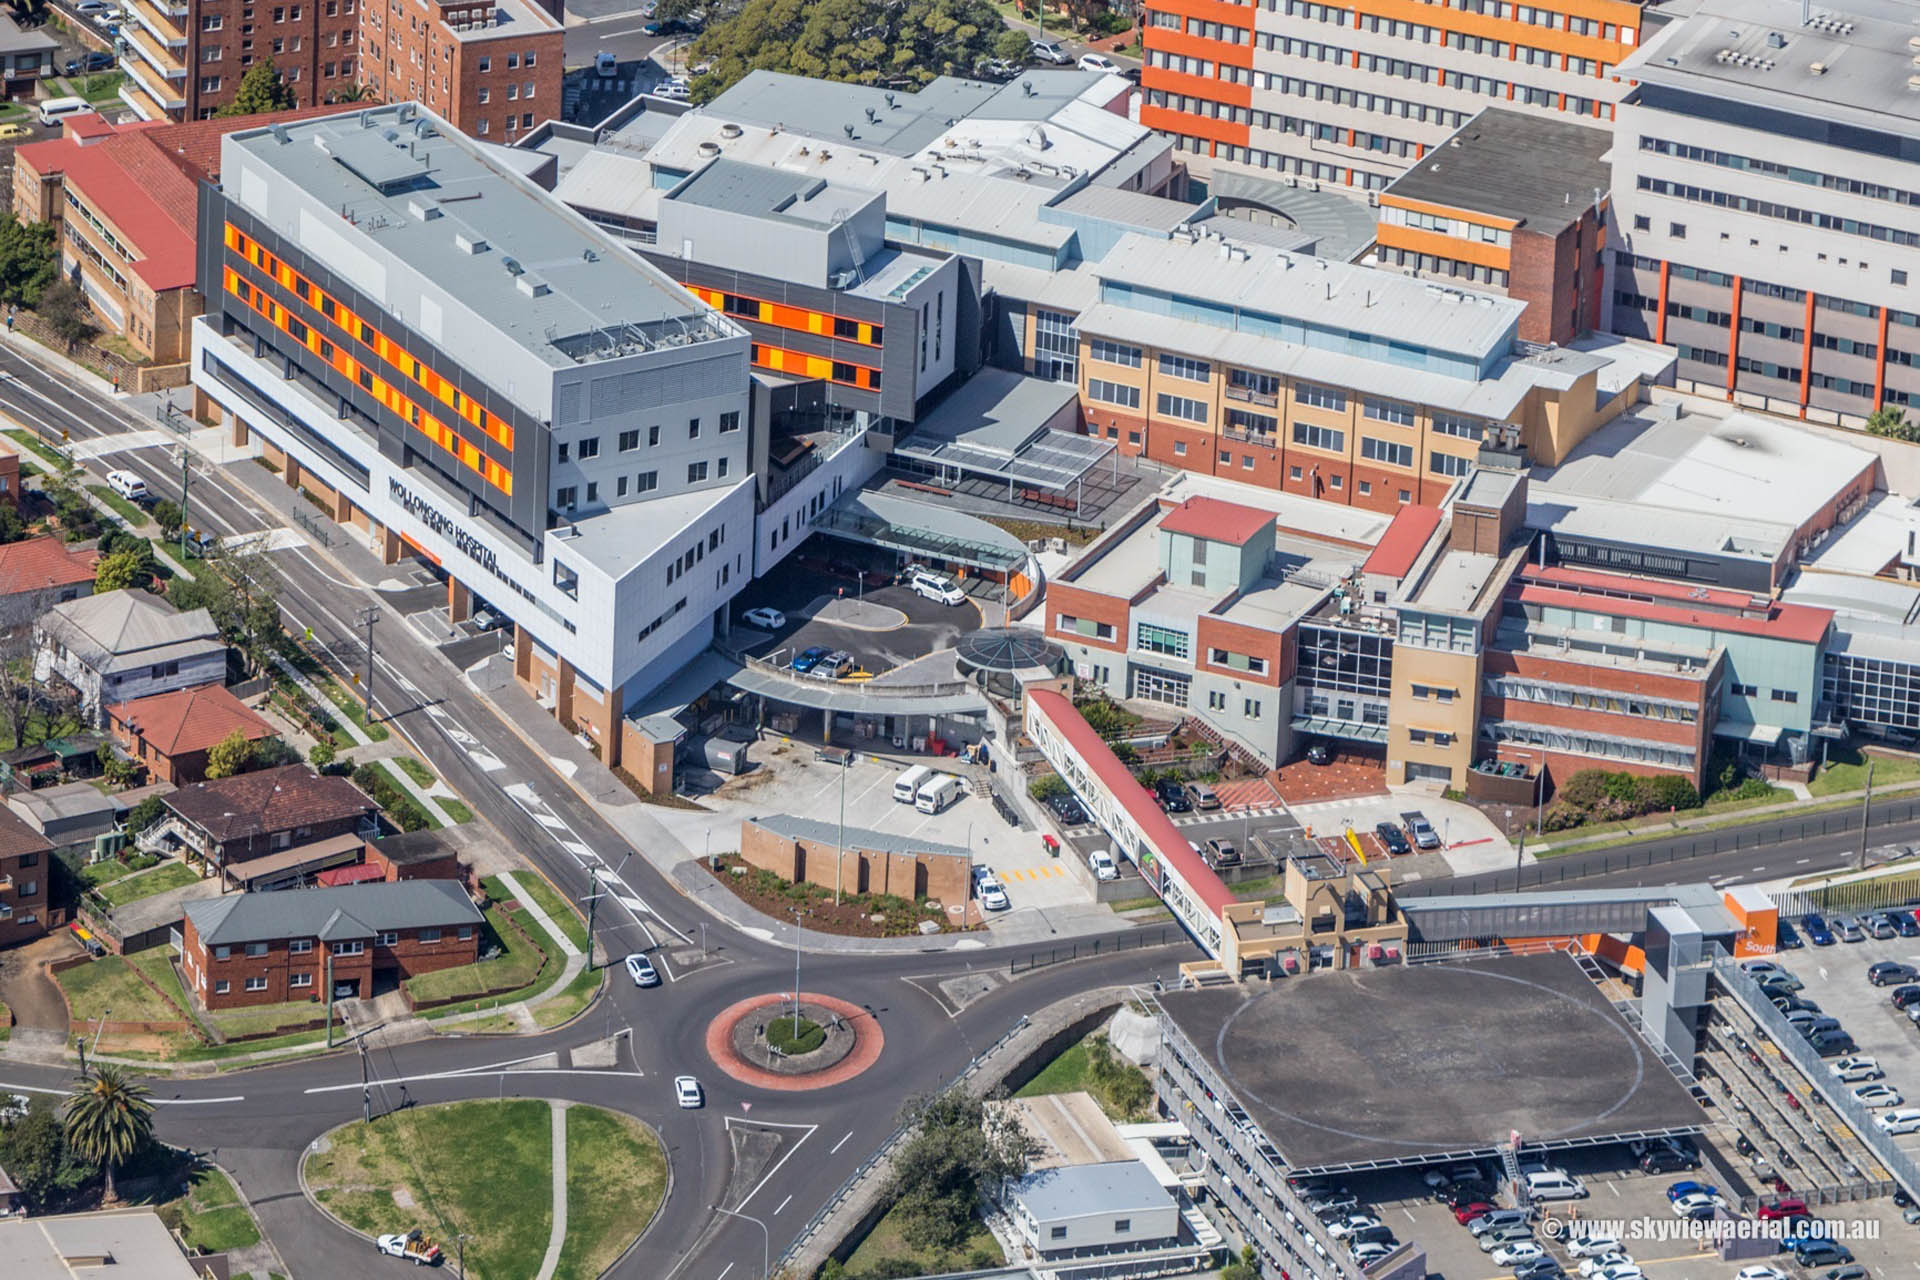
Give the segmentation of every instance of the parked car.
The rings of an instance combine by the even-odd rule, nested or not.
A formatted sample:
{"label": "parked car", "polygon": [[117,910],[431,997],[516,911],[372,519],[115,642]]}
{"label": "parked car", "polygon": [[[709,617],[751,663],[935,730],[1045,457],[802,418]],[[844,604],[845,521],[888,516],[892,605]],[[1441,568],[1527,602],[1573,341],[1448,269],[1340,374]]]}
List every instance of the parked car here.
{"label": "parked car", "polygon": [[908,584],[915,594],[927,599],[950,606],[965,604],[967,596],[954,580],[944,575],[925,570],[919,570],[912,575]]}
{"label": "parked car", "polygon": [[1411,852],[1411,846],[1403,830],[1397,825],[1389,821],[1382,821],[1376,825],[1375,834],[1390,855],[1403,855]]}
{"label": "parked car", "polygon": [[663,98],[675,100],[688,100],[691,96],[690,80],[682,76],[673,76],[664,81],[653,90],[654,95]]}
{"label": "parked car", "polygon": [[1815,1002],[1801,996],[1782,991],[1770,994],[1770,1001],[1783,1015],[1801,1011],[1817,1013],[1821,1012],[1820,1006]]}
{"label": "parked car", "polygon": [[1030,47],[1030,56],[1036,60],[1062,66],[1070,64],[1072,60],[1071,56],[1056,43],[1048,41],[1032,40]]}
{"label": "parked car", "polygon": [[1438,849],[1442,842],[1438,833],[1422,813],[1415,811],[1402,815],[1413,842],[1419,849]]}
{"label": "parked car", "polygon": [[795,655],[789,664],[789,669],[798,674],[809,674],[817,664],[832,651],[822,646],[812,646]]}
{"label": "parked car", "polygon": [[1756,1216],[1762,1221],[1787,1220],[1808,1215],[1808,1208],[1803,1200],[1792,1197],[1781,1197],[1759,1205]]}
{"label": "parked car", "polygon": [[1370,1214],[1355,1213],[1326,1224],[1327,1233],[1336,1240],[1342,1240],[1365,1228],[1383,1225],[1380,1219]]}
{"label": "parked car", "polygon": [[0,124],[0,142],[30,139],[34,136],[32,129],[23,124],[10,122],[5,124]]}
{"label": "parked car", "polygon": [[1844,1055],[1854,1053],[1858,1047],[1853,1038],[1844,1031],[1822,1030],[1808,1036],[1808,1042],[1820,1056],[1825,1057]]}
{"label": "parked car", "polygon": [[1733,1280],[1788,1280],[1786,1274],[1777,1268],[1763,1264],[1757,1264],[1742,1268],[1735,1276]]}
{"label": "parked car", "polygon": [[1844,1083],[1866,1082],[1883,1078],[1885,1074],[1874,1057],[1867,1056],[1848,1056],[1829,1064],[1828,1072]]}
{"label": "parked car", "polygon": [[1835,918],[1832,924],[1833,929],[1842,942],[1852,944],[1864,941],[1865,933],[1856,920],[1844,916]]}
{"label": "parked car", "polygon": [[806,674],[813,678],[823,680],[838,680],[851,671],[854,665],[852,656],[845,651],[833,650],[817,660]]}
{"label": "parked car", "polygon": [[1805,943],[1789,921],[1782,919],[1777,922],[1776,943],[1779,949],[1784,950],[1801,949]]}
{"label": "parked car", "polygon": [[129,471],[116,469],[107,472],[106,481],[110,489],[120,496],[132,502],[145,502],[151,496],[147,484],[141,477]]}
{"label": "parked car", "polygon": [[1567,1252],[1574,1258],[1582,1258],[1602,1256],[1621,1249],[1619,1240],[1611,1235],[1597,1233],[1572,1237],[1566,1241]]}
{"label": "parked car", "polygon": [[1202,858],[1208,866],[1216,869],[1240,865],[1241,857],[1235,845],[1229,839],[1213,838],[1205,841],[1202,847]]}
{"label": "parked car", "polygon": [[1055,816],[1063,827],[1083,825],[1089,820],[1084,808],[1076,797],[1070,794],[1062,794],[1051,797],[1045,802],[1047,807]]}
{"label": "parked car", "polygon": [[1565,1273],[1557,1261],[1549,1256],[1516,1265],[1513,1272],[1514,1280],[1564,1280]]}
{"label": "parked car", "polygon": [[646,23],[642,29],[644,34],[651,36],[667,36],[690,33],[692,29],[686,22],[678,19],[666,19]]}
{"label": "parked car", "polygon": [[1877,987],[1910,983],[1920,980],[1920,971],[1913,966],[1893,961],[1880,961],[1868,967],[1867,976],[1870,983]]}
{"label": "parked car", "polygon": [[626,956],[624,961],[625,967],[636,987],[648,988],[660,985],[661,980],[658,972],[648,956],[640,953],[634,953]]}
{"label": "parked car", "polygon": [[437,1265],[442,1259],[442,1252],[439,1246],[427,1238],[420,1228],[413,1228],[407,1232],[380,1235],[375,1242],[377,1251],[387,1256],[409,1260],[418,1266]]}
{"label": "parked car", "polygon": [[1617,1248],[1604,1254],[1582,1260],[1579,1267],[1580,1274],[1584,1276],[1594,1276],[1606,1272],[1615,1272],[1635,1265],[1631,1256],[1623,1250]]}
{"label": "parked car", "polygon": [[1893,909],[1886,913],[1895,925],[1897,934],[1903,937],[1913,937],[1920,936],[1920,920],[1916,920],[1915,915],[1911,910]]}
{"label": "parked car", "polygon": [[1676,1216],[1697,1220],[1711,1219],[1719,1209],[1726,1207],[1724,1201],[1718,1196],[1702,1194],[1694,1194],[1679,1198],[1672,1203],[1672,1208]]}
{"label": "parked car", "polygon": [[1789,993],[1796,993],[1804,989],[1804,982],[1789,972],[1782,971],[1761,974],[1754,980],[1766,992],[1783,991]]}
{"label": "parked car", "polygon": [[704,1096],[702,1088],[695,1077],[688,1075],[676,1076],[673,1082],[676,1100],[681,1109],[700,1109],[704,1104]]}
{"label": "parked car", "polygon": [[1898,929],[1892,920],[1888,918],[1885,912],[1870,914],[1861,918],[1862,925],[1871,936],[1877,940],[1887,940],[1898,936]]}
{"label": "parked car", "polygon": [[1890,994],[1890,1001],[1896,1009],[1905,1010],[1917,1003],[1920,1003],[1920,984],[1910,983],[1895,988]]}
{"label": "parked car", "polygon": [[1694,1180],[1682,1180],[1669,1185],[1666,1194],[1671,1203],[1691,1195],[1705,1195],[1711,1197],[1718,1197],[1717,1187]]}
{"label": "parked car", "polygon": [[1119,69],[1118,65],[1103,55],[1088,53],[1081,56],[1077,61],[1078,68],[1086,71],[1118,73]]}
{"label": "parked car", "polygon": [[1177,781],[1170,779],[1161,779],[1154,784],[1154,798],[1159,805],[1166,813],[1186,813],[1192,810],[1192,803],[1183,786]]}
{"label": "parked car", "polygon": [[1391,1245],[1370,1242],[1357,1245],[1351,1251],[1354,1261],[1362,1266],[1368,1266],[1390,1255],[1395,1248]]}
{"label": "parked car", "polygon": [[1880,1112],[1873,1117],[1874,1125],[1889,1134],[1896,1135],[1920,1132],[1920,1108],[1900,1108]]}
{"label": "parked car", "polygon": [[1454,1209],[1456,1220],[1462,1225],[1469,1225],[1476,1219],[1492,1211],[1496,1207],[1487,1201],[1473,1200],[1466,1202]]}
{"label": "parked car", "polygon": [[1699,1169],[1698,1156],[1668,1147],[1662,1147],[1649,1151],[1641,1157],[1638,1166],[1644,1174],[1655,1175]]}
{"label": "parked car", "polygon": [[1824,1236],[1796,1236],[1787,1241],[1787,1249],[1803,1267],[1809,1267],[1849,1263],[1854,1260],[1850,1249]]}
{"label": "parked car", "polygon": [[1802,926],[1807,936],[1807,940],[1815,947],[1831,946],[1835,943],[1835,939],[1824,917],[1816,913],[1807,915],[1802,921]]}
{"label": "parked car", "polygon": [[1531,1227],[1524,1224],[1495,1227],[1478,1236],[1479,1247],[1483,1253],[1490,1253],[1505,1246],[1524,1241],[1532,1243],[1534,1239]]}
{"label": "parked car", "polygon": [[1307,747],[1306,758],[1309,763],[1316,765],[1325,765],[1330,763],[1332,759],[1332,748],[1330,743],[1324,739],[1316,739]]}
{"label": "parked car", "polygon": [[1107,850],[1096,848],[1087,854],[1089,867],[1099,881],[1113,881],[1119,878],[1118,869],[1112,856]]}
{"label": "parked car", "polygon": [[1526,1227],[1530,1221],[1530,1214],[1526,1210],[1514,1208],[1501,1208],[1489,1210],[1466,1222],[1470,1234],[1477,1239],[1492,1231],[1512,1227]]}
{"label": "parked car", "polygon": [[744,622],[759,628],[769,630],[778,630],[786,625],[785,615],[780,611],[769,607],[758,607],[746,611],[741,615]]}
{"label": "parked car", "polygon": [[975,871],[975,895],[987,911],[1006,911],[1010,906],[1010,900],[1002,884],[990,869],[978,866]]}
{"label": "parked car", "polygon": [[1862,1105],[1870,1109],[1880,1109],[1900,1107],[1904,1100],[1900,1092],[1893,1087],[1883,1083],[1862,1084],[1853,1089],[1852,1096]]}
{"label": "parked car", "polygon": [[1505,1245],[1492,1251],[1489,1259],[1497,1266],[1510,1267],[1519,1263],[1532,1261],[1545,1257],[1545,1250],[1534,1240],[1522,1240]]}
{"label": "parked car", "polygon": [[1218,810],[1221,806],[1221,801],[1210,785],[1200,782],[1189,782],[1185,784],[1194,808],[1201,811],[1209,811]]}

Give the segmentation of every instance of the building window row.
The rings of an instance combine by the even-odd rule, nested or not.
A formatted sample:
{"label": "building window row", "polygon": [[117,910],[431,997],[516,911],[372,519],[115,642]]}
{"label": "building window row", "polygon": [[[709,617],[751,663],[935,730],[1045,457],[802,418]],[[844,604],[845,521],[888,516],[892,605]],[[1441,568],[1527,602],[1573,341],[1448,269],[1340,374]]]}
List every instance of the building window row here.
{"label": "building window row", "polygon": [[1458,239],[1507,247],[1511,246],[1511,230],[1471,222],[1465,219],[1432,214],[1392,205],[1383,205],[1379,212],[1380,221],[1388,224],[1434,232]]}
{"label": "building window row", "polygon": [[1487,677],[1483,683],[1486,695],[1520,701],[1682,723],[1697,723],[1699,708],[1689,703],[1625,695],[1620,693],[1515,677]]}
{"label": "building window row", "polygon": [[751,347],[751,361],[755,366],[806,378],[826,380],[837,384],[878,392],[881,382],[880,370],[848,362],[791,350],[763,343],[754,343]]}
{"label": "building window row", "polygon": [[1184,659],[1190,656],[1190,636],[1183,631],[1142,621],[1136,623],[1134,647],[1139,650]]}
{"label": "building window row", "polygon": [[1382,246],[1377,251],[1382,263],[1431,276],[1444,275],[1448,277],[1505,289],[1510,283],[1510,271],[1439,255]]}
{"label": "building window row", "polygon": [[1101,338],[1092,338],[1089,343],[1089,353],[1092,360],[1122,367],[1139,368],[1142,363],[1142,348]]}
{"label": "building window row", "polygon": [[1414,464],[1414,449],[1412,445],[1393,442],[1363,435],[1361,439],[1361,456],[1367,460],[1410,470]]}
{"label": "building window row", "polygon": [[1643,175],[1637,178],[1638,189],[1691,202],[1819,228],[1911,248],[1920,246],[1920,233],[1814,211],[1773,201],[1763,200]]}
{"label": "building window row", "polygon": [[[1421,101],[1328,84],[1283,74],[1254,72],[1253,86],[1270,92],[1285,94],[1456,129],[1468,119],[1465,114]],[[1406,63],[1406,69],[1395,74],[1424,83],[1431,78],[1427,73],[1430,69]],[[1282,124],[1266,123],[1260,127],[1283,129]],[[1255,112],[1257,124],[1259,117],[1273,113]],[[1277,116],[1280,121],[1289,117]]]}
{"label": "building window row", "polygon": [[1209,420],[1209,409],[1206,402],[1163,392],[1157,394],[1155,409],[1158,416],[1172,418],[1204,424]]}
{"label": "building window row", "polygon": [[1683,160],[1778,178],[1845,194],[1911,206],[1920,205],[1920,192],[1853,179],[1758,158],[1643,135],[1638,142],[1642,151]]}
{"label": "building window row", "polygon": [[1535,746],[1587,756],[1649,764],[1675,770],[1692,771],[1696,765],[1696,752],[1683,747],[1596,734],[1500,721],[1483,722],[1482,735],[1497,743]]}
{"label": "building window row", "polygon": [[1136,411],[1140,406],[1140,388],[1099,378],[1088,378],[1087,397],[1091,400]]}
{"label": "building window row", "polygon": [[775,303],[739,294],[688,284],[688,290],[710,306],[730,316],[798,332],[814,334],[879,348],[883,343],[884,326],[798,307]]}
{"label": "building window row", "polygon": [[1157,363],[1158,372],[1164,376],[1203,382],[1211,379],[1211,366],[1209,362],[1188,357],[1163,353],[1158,356]]}

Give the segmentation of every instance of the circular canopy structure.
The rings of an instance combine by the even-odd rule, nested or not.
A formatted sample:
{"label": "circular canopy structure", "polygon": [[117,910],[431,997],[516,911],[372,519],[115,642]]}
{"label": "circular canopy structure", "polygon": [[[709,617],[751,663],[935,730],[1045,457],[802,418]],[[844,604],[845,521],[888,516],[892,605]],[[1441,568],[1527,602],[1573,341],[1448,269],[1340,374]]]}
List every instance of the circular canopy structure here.
{"label": "circular canopy structure", "polygon": [[1038,669],[1057,672],[1065,661],[1065,653],[1036,630],[1022,628],[988,628],[965,634],[958,639],[956,646],[958,665],[966,672],[1012,673]]}

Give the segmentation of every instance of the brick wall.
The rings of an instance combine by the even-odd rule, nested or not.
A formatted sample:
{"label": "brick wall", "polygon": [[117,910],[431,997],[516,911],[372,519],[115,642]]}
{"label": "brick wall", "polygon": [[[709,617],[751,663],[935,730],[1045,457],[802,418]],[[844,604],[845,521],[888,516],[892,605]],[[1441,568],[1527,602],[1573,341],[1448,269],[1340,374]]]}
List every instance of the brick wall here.
{"label": "brick wall", "polygon": [[[1294,675],[1296,636],[1292,627],[1281,633],[1226,620],[1212,615],[1202,615],[1197,619],[1194,658],[1198,668],[1231,678],[1274,688],[1282,687]],[[1266,660],[1267,670],[1262,674],[1212,662],[1212,651],[1217,648]]]}
{"label": "brick wall", "polygon": [[[1693,707],[1694,721],[1660,719],[1630,712],[1490,696],[1482,698],[1481,713],[1486,718],[1669,744],[1694,751],[1696,763],[1688,776],[1699,785],[1710,750],[1712,727],[1718,718],[1718,676],[1698,678],[1492,649],[1485,654],[1485,673],[1490,677],[1512,675],[1630,699],[1655,698]],[[1650,774],[1676,772],[1664,767],[1602,757],[1547,752],[1548,765],[1557,781],[1582,768]],[[1515,745],[1513,759],[1537,760],[1543,748]]]}
{"label": "brick wall", "polygon": [[928,852],[884,853],[847,846],[842,859],[833,843],[790,839],[748,820],[741,825],[741,855],[749,865],[775,874],[790,882],[805,882],[846,891],[885,894],[911,899],[926,895],[945,904],[963,904],[970,898],[966,856]]}
{"label": "brick wall", "polygon": [[49,878],[49,852],[38,851],[0,859],[0,877],[11,882],[8,887],[0,888],[0,902],[12,907],[11,915],[0,921],[0,947],[15,945],[43,936],[48,931]]}
{"label": "brick wall", "polygon": [[[1063,581],[1049,583],[1045,598],[1046,614],[1045,630],[1048,636],[1118,653],[1126,653],[1130,613],[1130,608],[1126,600],[1094,592]],[[1084,635],[1071,629],[1062,630],[1060,620],[1062,616],[1109,624],[1113,630],[1111,637]]]}
{"label": "brick wall", "polygon": [[[183,969],[194,992],[208,1009],[223,1009],[293,1001],[326,995],[327,967],[326,946],[315,939],[278,939],[267,941],[261,954],[249,955],[245,946],[231,946],[224,960],[201,940],[190,917],[183,921]],[[360,953],[333,955],[332,976],[335,983],[358,981],[361,996],[371,995],[375,970],[396,972],[401,978],[477,962],[480,926],[441,928],[438,941],[423,941],[420,929],[397,930],[397,940],[389,946],[366,940]],[[249,991],[249,978],[263,985]],[[297,951],[293,948],[303,944],[309,949]]]}

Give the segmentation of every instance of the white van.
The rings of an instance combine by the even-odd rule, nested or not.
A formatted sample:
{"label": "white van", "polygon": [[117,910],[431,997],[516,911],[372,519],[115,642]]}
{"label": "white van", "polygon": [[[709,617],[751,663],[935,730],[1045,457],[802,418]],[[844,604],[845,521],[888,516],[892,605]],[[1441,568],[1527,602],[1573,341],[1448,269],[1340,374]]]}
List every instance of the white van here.
{"label": "white van", "polygon": [[965,603],[966,595],[950,577],[926,570],[916,570],[910,579],[910,586],[913,591],[924,598],[951,606]]}
{"label": "white van", "polygon": [[78,97],[58,97],[42,103],[39,108],[39,118],[42,125],[53,125],[70,116],[83,113],[92,113],[95,109],[85,100]]}
{"label": "white van", "polygon": [[951,775],[937,774],[922,785],[916,794],[915,807],[918,812],[933,814],[941,812],[959,799],[962,791],[960,779]]}
{"label": "white van", "polygon": [[1551,1201],[1586,1198],[1588,1190],[1577,1180],[1562,1171],[1548,1171],[1528,1174],[1525,1179],[1527,1193],[1530,1199]]}
{"label": "white van", "polygon": [[896,802],[911,804],[915,803],[919,790],[923,783],[935,772],[926,766],[918,765],[912,767],[897,777],[893,785],[893,798]]}

